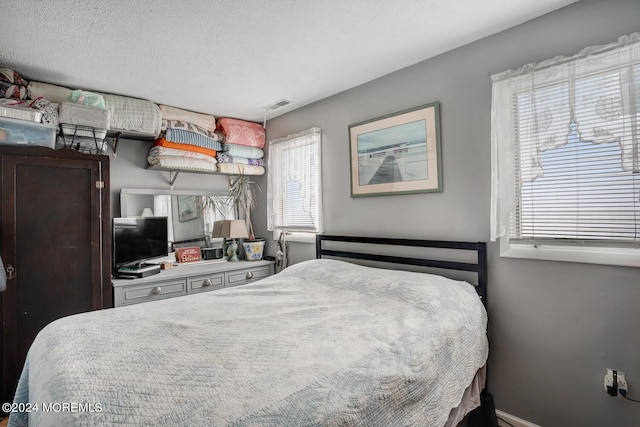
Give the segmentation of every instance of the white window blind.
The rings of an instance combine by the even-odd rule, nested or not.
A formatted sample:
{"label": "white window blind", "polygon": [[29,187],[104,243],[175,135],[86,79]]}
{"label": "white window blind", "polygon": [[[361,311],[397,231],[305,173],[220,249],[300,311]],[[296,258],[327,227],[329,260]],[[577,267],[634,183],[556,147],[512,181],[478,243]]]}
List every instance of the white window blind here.
{"label": "white window blind", "polygon": [[305,131],[269,142],[268,161],[268,229],[318,233],[322,231],[321,186],[321,132],[320,128],[315,127]]}
{"label": "white window blind", "polygon": [[493,76],[492,123],[492,240],[503,237],[516,244],[567,246],[623,247],[640,249],[640,136],[638,109],[640,105],[640,34],[636,33],[608,45],[587,48],[571,58],[559,57],[537,64],[531,64]]}

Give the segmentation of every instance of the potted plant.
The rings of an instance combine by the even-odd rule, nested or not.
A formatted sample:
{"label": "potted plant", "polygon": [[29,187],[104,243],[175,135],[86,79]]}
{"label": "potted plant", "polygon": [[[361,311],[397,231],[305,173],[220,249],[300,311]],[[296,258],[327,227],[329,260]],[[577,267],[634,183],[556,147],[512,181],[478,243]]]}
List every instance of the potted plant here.
{"label": "potted plant", "polygon": [[249,238],[242,241],[245,254],[246,260],[258,260],[262,259],[265,242],[264,238],[255,238],[254,232],[251,220],[251,211],[255,204],[255,194],[252,186],[254,183],[248,176],[241,174],[235,180],[231,180],[228,196],[232,198],[237,205],[239,210],[243,212],[247,228]]}

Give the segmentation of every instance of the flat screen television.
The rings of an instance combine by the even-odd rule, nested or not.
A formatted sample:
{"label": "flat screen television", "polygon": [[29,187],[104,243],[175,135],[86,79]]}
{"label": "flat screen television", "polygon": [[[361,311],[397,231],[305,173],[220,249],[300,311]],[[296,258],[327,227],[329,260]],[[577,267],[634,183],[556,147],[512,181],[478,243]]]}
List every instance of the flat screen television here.
{"label": "flat screen television", "polygon": [[132,217],[128,218],[113,218],[113,237],[112,241],[113,249],[113,266],[115,271],[123,267],[134,266],[150,259],[168,255],[168,224],[167,217]]}

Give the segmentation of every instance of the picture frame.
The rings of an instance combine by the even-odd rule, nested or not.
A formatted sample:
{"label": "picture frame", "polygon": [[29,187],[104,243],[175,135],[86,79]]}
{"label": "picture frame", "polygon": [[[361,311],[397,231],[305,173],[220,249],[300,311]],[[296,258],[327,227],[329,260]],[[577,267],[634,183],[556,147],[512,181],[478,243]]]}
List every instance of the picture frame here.
{"label": "picture frame", "polygon": [[178,206],[179,222],[184,222],[189,221],[195,219],[199,216],[197,206],[197,197],[189,195],[190,196],[177,196]]}
{"label": "picture frame", "polygon": [[351,174],[351,197],[390,195],[443,191],[440,131],[440,102],[434,102],[354,124],[348,126],[349,134]]}

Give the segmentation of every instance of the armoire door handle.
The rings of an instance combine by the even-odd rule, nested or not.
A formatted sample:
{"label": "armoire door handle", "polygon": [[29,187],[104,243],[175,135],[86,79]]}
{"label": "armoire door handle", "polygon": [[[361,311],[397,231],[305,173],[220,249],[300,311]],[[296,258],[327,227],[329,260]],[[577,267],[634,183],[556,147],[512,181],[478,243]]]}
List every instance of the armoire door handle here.
{"label": "armoire door handle", "polygon": [[6,268],[7,280],[11,280],[15,278],[16,276],[14,267],[8,264]]}

